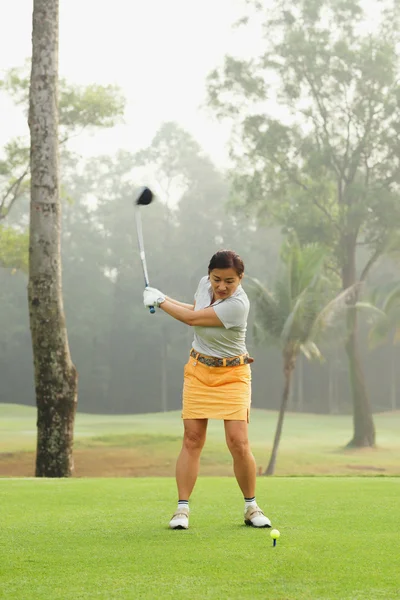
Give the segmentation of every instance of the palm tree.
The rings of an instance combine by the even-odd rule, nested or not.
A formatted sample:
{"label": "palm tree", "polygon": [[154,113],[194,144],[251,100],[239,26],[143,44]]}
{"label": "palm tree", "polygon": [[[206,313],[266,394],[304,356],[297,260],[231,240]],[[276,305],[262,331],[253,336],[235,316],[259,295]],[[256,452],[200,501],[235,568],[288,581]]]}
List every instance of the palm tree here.
{"label": "palm tree", "polygon": [[267,340],[277,343],[282,351],[284,378],[284,386],[271,456],[264,474],[269,476],[274,473],[279,445],[292,382],[292,378],[298,357],[301,352],[307,359],[322,359],[322,355],[316,343],[331,326],[338,323],[338,316],[344,313],[354,294],[354,286],[344,291],[332,299],[331,284],[323,274],[325,258],[324,250],[317,244],[301,246],[296,237],[283,243],[282,252],[283,268],[272,293],[256,279],[251,279],[255,313],[254,336],[257,343]]}

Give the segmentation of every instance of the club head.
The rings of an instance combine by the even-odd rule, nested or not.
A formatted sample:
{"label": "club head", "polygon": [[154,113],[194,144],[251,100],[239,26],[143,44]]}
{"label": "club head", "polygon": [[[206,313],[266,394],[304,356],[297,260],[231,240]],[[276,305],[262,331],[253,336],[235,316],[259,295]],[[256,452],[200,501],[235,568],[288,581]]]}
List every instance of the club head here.
{"label": "club head", "polygon": [[136,205],[149,205],[152,201],[154,197],[154,195],[152,191],[147,187],[144,187],[139,190],[139,192],[135,202]]}

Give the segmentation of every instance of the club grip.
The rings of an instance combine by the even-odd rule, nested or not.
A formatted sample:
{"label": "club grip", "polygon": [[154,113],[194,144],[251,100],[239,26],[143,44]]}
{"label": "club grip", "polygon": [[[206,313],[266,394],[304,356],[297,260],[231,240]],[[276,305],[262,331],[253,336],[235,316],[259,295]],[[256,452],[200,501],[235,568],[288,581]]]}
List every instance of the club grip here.
{"label": "club grip", "polygon": [[150,309],[149,310],[151,314],[154,314],[156,312],[154,307],[152,306],[148,308]]}

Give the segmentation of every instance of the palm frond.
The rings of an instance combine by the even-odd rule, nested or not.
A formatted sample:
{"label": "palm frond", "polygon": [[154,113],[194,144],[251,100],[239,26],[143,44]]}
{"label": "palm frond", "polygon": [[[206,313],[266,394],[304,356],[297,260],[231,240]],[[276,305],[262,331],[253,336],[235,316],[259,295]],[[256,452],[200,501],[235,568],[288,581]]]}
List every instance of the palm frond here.
{"label": "palm frond", "polygon": [[369,344],[373,349],[385,343],[387,339],[392,328],[392,325],[386,315],[383,315],[374,325],[369,331],[368,336],[368,340]]}
{"label": "palm frond", "polygon": [[303,248],[301,270],[299,280],[299,286],[298,291],[300,292],[306,288],[313,287],[318,284],[326,256],[324,251],[319,245],[313,244]]}
{"label": "palm frond", "polygon": [[281,335],[283,342],[285,343],[291,340],[297,339],[298,341],[302,341],[305,322],[307,313],[309,318],[309,313],[306,306],[310,304],[310,300],[314,302],[312,294],[308,288],[303,290],[296,300],[295,304],[284,324]]}
{"label": "palm frond", "polygon": [[301,298],[298,298],[293,310],[291,310],[286,319],[284,323],[280,334],[283,344],[287,343],[291,339],[294,337],[293,332],[295,320],[298,312],[301,301]]}
{"label": "palm frond", "polygon": [[360,284],[356,284],[328,302],[328,296],[331,286],[322,273],[325,259],[325,254],[322,248],[316,245],[301,246],[295,237],[283,244],[282,253],[284,269],[275,284],[273,294],[257,280],[252,277],[251,281],[253,286],[256,312],[255,337],[260,341],[272,337],[285,348],[295,352],[302,351],[307,358],[323,358],[316,341],[329,331],[337,333],[340,317],[344,316],[349,307],[354,306],[357,300]]}
{"label": "palm frond", "polygon": [[378,307],[373,304],[369,302],[357,302],[354,307],[359,311],[365,311],[369,319],[370,324],[374,323],[383,318],[387,318],[386,313]]}
{"label": "palm frond", "polygon": [[309,244],[302,246],[299,241],[296,235],[292,234],[288,240],[283,245],[281,254],[285,267],[285,287],[287,287],[288,293],[291,298],[296,298],[301,294],[304,289],[310,285],[313,278],[318,277],[321,273],[326,254],[323,248],[318,244]]}
{"label": "palm frond", "polygon": [[[373,348],[386,342],[392,330],[394,330],[393,343],[397,343],[399,334],[400,312],[400,285],[397,283],[393,288],[393,284],[389,291],[382,301],[382,308],[368,304],[370,308],[370,325],[372,325],[368,335],[369,343]],[[379,291],[384,295],[384,291],[382,288],[371,297],[379,299]],[[362,303],[356,303],[358,307]]]}
{"label": "palm frond", "polygon": [[312,326],[310,333],[310,339],[313,340],[322,339],[323,335],[328,335],[333,329],[338,327],[339,321],[347,315],[349,307],[354,307],[355,303],[360,287],[360,283],[357,283],[343,291],[330,301],[324,307],[317,316]]}
{"label": "palm frond", "polygon": [[[255,304],[255,320],[258,329],[262,328],[266,332],[266,336],[263,338],[270,337],[275,339],[279,339],[281,333],[283,320],[282,313],[282,309],[279,303],[273,294],[255,278],[250,277],[251,285],[252,283],[250,294]],[[258,339],[261,339],[260,331],[258,331]]]}
{"label": "palm frond", "polygon": [[394,311],[400,306],[400,284],[396,284],[395,286],[388,295],[385,299],[383,304],[382,309],[387,315]]}
{"label": "palm frond", "polygon": [[279,306],[282,314],[286,316],[292,311],[293,305],[293,298],[290,292],[290,284],[282,278],[276,281],[275,284],[274,295]]}
{"label": "palm frond", "polygon": [[321,362],[325,359],[316,344],[310,340],[309,340],[303,344],[301,344],[300,349],[301,351],[308,360],[317,359],[321,361]]}
{"label": "palm frond", "polygon": [[312,281],[310,285],[304,290],[297,299],[294,307],[291,313],[287,319],[282,334],[283,340],[292,340],[297,339],[300,344],[306,343],[312,333],[314,325],[321,311],[321,308],[325,306],[326,302],[326,296],[325,289],[321,285],[321,281],[316,279]]}

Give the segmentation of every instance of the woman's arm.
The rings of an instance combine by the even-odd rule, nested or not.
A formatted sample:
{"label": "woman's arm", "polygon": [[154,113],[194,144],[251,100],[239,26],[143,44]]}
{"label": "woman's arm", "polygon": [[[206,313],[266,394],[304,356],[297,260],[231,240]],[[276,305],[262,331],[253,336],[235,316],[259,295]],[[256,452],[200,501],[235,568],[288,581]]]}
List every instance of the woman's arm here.
{"label": "woman's arm", "polygon": [[185,303],[179,301],[166,296],[166,300],[177,306],[179,306],[185,308],[189,310],[194,311],[195,305],[193,305]]}
{"label": "woman's arm", "polygon": [[144,292],[144,302],[145,306],[157,306],[174,318],[190,326],[223,327],[225,327],[217,315],[214,308],[210,307],[196,311],[194,309],[194,305],[188,305],[167,297],[158,290],[154,288],[146,288]]}
{"label": "woman's arm", "polygon": [[223,324],[217,316],[214,308],[210,307],[196,311],[192,308],[188,308],[182,303],[174,303],[168,298],[159,305],[159,308],[174,318],[190,326],[221,327],[225,326]]}
{"label": "woman's arm", "polygon": [[183,307],[189,310],[194,311],[195,303],[194,305],[186,303],[181,302],[170,297],[168,297],[159,290],[155,288],[149,286],[145,288],[145,293],[149,293],[154,294],[157,298],[160,297],[165,298],[170,302],[175,305]]}

